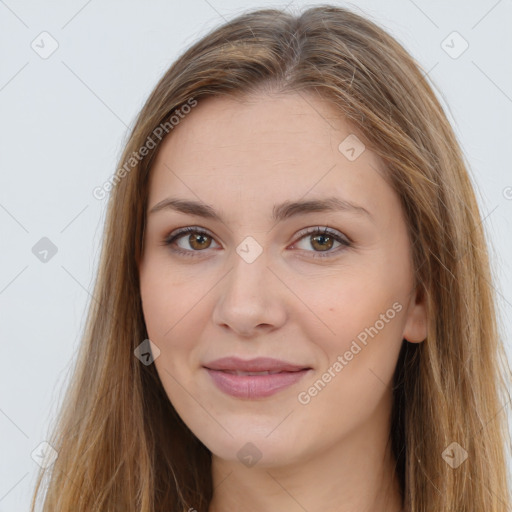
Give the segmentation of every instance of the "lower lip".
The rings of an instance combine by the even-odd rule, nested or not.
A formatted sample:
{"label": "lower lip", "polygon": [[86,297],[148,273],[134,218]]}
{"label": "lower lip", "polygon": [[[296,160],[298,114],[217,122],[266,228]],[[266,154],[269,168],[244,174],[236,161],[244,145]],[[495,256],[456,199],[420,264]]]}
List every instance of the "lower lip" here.
{"label": "lower lip", "polygon": [[310,369],[293,372],[284,372],[275,374],[259,375],[236,375],[217,370],[206,369],[218,388],[225,393],[238,398],[252,399],[268,397],[292,385],[300,380],[310,371]]}

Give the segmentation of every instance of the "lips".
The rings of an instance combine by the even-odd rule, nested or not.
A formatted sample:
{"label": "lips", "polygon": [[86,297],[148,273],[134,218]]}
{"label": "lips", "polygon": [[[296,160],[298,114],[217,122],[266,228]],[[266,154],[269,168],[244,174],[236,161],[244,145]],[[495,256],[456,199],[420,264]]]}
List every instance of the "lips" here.
{"label": "lips", "polygon": [[302,379],[311,369],[310,367],[294,364],[284,361],[271,358],[258,358],[247,361],[234,357],[229,357],[216,360],[204,365],[214,384],[223,392],[234,397],[245,399],[255,399],[268,397],[292,385]]}
{"label": "lips", "polygon": [[261,357],[249,360],[244,360],[237,357],[226,357],[204,364],[203,366],[212,370],[224,371],[228,373],[237,374],[272,374],[284,372],[294,372],[311,368],[306,365],[298,365],[286,361],[273,358]]}
{"label": "lips", "polygon": [[276,371],[270,371],[254,372],[235,370],[219,370],[217,371],[222,371],[229,374],[236,375],[249,375],[253,376],[262,375],[271,375],[280,373],[284,372],[280,370]]}

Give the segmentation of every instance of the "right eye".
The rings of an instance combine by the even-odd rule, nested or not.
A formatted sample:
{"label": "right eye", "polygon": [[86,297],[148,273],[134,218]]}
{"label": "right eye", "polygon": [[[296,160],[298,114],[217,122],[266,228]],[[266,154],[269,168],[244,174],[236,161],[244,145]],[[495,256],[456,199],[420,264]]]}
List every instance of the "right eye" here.
{"label": "right eye", "polygon": [[[162,245],[170,246],[171,251],[189,256],[194,256],[194,253],[201,252],[206,249],[210,248],[213,238],[207,231],[202,228],[196,227],[186,227],[172,233],[165,238]],[[184,240],[183,245],[177,245],[178,249],[174,247],[174,243]],[[193,248],[191,249],[186,247],[186,245]]]}

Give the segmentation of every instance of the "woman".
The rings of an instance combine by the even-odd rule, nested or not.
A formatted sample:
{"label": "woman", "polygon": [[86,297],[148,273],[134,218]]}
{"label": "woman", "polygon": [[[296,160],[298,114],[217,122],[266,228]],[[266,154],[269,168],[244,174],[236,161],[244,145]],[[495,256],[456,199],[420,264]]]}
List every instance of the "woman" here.
{"label": "woman", "polygon": [[507,365],[497,327],[494,292],[479,210],[459,145],[437,99],[410,55],[389,35],[373,23],[345,9],[321,5],[296,16],[275,9],[247,13],[210,33],[181,56],[160,80],[141,111],[113,179],[101,263],[76,371],[50,443],[59,454],[49,471],[44,510],[202,511],[253,510],[493,511],[504,512],[510,504],[505,455],[506,426],[504,413]]}

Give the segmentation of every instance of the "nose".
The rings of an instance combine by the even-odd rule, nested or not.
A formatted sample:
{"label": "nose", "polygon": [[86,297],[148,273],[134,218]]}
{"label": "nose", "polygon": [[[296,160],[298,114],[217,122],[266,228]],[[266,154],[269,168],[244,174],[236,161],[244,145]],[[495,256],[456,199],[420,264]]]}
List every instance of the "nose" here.
{"label": "nose", "polygon": [[233,268],[217,287],[219,295],[213,313],[213,322],[225,329],[230,329],[240,337],[252,337],[278,329],[286,322],[287,314],[285,299],[286,290],[282,283],[267,266],[268,263],[265,250],[257,259],[250,264],[236,253],[233,257]]}

